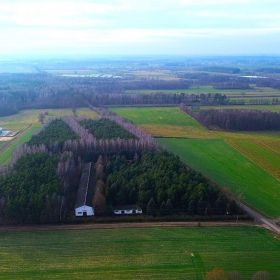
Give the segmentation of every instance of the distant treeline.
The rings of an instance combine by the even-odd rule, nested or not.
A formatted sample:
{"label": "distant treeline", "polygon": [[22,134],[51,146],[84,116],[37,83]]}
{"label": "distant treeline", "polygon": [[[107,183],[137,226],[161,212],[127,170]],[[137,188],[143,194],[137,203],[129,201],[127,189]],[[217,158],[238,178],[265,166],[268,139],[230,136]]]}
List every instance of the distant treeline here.
{"label": "distant treeline", "polygon": [[[259,87],[270,87],[280,89],[280,80],[276,78],[265,78],[257,77],[252,79],[229,74],[210,73],[200,72],[191,72],[183,74],[177,73],[178,79],[163,80],[163,79],[128,78],[120,79],[109,78],[77,77],[64,77],[41,73],[39,74],[0,74],[0,116],[16,113],[18,110],[32,108],[66,108],[87,106],[90,103],[95,106],[150,105],[177,105],[181,103],[185,103],[191,105],[196,103],[205,104],[228,104],[229,101],[225,95],[217,94],[209,94],[202,92],[195,94],[184,94],[179,92],[191,87],[196,86],[210,85],[219,90],[251,89],[251,85],[254,84]],[[158,94],[139,94],[136,90],[159,90]],[[237,69],[217,68],[212,71],[237,71]],[[176,90],[177,94],[159,93],[167,89]],[[134,90],[135,93],[127,94],[127,90]]]}
{"label": "distant treeline", "polygon": [[153,95],[139,94],[125,94],[127,90],[132,90],[153,89],[157,90],[174,89],[180,90],[189,88],[193,84],[193,80],[181,78],[177,80],[127,79],[117,79],[87,78],[62,77],[46,74],[2,74],[0,77],[1,88],[0,89],[0,116],[16,113],[18,110],[32,108],[58,108],[86,106],[87,102],[91,102],[94,106],[107,105],[149,105],[178,104],[182,102],[205,102],[209,103],[218,102],[225,102],[226,96],[221,96],[211,97],[206,94],[201,95],[167,94],[157,94]]}
{"label": "distant treeline", "polygon": [[94,106],[119,105],[179,105],[180,103],[193,104],[200,104],[209,105],[220,104],[220,105],[228,103],[228,99],[225,95],[221,94],[186,94],[182,93],[178,94],[173,94],[159,93],[157,94],[133,94],[111,95],[107,94],[101,95],[95,95],[88,97],[88,101]]}
{"label": "distant treeline", "polygon": [[226,130],[247,131],[275,130],[280,130],[280,114],[275,112],[258,110],[229,109],[215,110],[216,109],[204,110],[199,110],[199,112],[193,112],[190,110],[183,109],[197,119],[201,123],[205,126],[209,128],[218,128]]}

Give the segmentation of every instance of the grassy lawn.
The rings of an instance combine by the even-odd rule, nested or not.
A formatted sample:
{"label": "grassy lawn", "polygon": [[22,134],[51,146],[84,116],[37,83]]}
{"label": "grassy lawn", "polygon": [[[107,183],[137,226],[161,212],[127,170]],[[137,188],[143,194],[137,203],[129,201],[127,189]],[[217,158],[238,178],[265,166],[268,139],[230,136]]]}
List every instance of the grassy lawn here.
{"label": "grassy lawn", "polygon": [[269,271],[272,276],[271,280],[276,280],[280,273],[279,261],[280,255],[280,242],[264,229],[247,227],[226,227],[222,228],[170,228],[91,230],[74,230],[35,232],[0,233],[0,279],[128,279],[203,279],[203,273],[218,267],[222,268],[229,272],[234,271],[240,271],[243,280],[249,280],[256,271]]}
{"label": "grassy lawn", "polygon": [[217,183],[222,187],[228,188],[237,196],[241,195],[241,199],[256,209],[269,216],[274,217],[280,217],[280,211],[279,205],[280,201],[280,181],[276,179],[264,170],[241,154],[233,148],[220,139],[205,140],[201,139],[165,139],[163,138],[158,140],[161,145],[170,151],[176,154],[189,165],[202,173]]}

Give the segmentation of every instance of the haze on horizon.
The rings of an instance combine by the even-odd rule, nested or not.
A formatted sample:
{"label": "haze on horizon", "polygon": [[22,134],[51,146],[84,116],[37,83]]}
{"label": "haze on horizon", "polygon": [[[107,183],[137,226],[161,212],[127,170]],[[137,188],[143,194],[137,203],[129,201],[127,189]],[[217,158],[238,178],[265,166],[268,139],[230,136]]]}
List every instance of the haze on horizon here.
{"label": "haze on horizon", "polygon": [[32,0],[0,0],[0,59],[10,56],[67,55],[73,56],[80,55],[219,55],[280,55],[280,0],[269,0],[265,1],[255,0],[139,0]]}

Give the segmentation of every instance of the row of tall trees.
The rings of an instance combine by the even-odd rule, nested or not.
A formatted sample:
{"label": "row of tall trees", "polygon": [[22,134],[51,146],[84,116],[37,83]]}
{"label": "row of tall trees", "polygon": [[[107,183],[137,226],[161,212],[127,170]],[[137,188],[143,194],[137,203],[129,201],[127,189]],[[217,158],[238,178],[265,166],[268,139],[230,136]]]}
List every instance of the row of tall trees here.
{"label": "row of tall trees", "polygon": [[200,110],[196,117],[202,124],[210,128],[216,127],[227,130],[248,131],[271,130],[280,130],[280,114],[275,112],[268,111],[254,110],[246,110],[228,109],[223,110]]}

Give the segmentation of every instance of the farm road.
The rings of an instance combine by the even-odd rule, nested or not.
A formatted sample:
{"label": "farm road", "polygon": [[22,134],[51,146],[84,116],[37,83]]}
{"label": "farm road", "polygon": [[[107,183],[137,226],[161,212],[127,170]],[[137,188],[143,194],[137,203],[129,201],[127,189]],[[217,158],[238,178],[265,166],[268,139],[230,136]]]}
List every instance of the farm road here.
{"label": "farm road", "polygon": [[245,212],[252,218],[256,221],[264,225],[264,227],[265,227],[274,232],[278,234],[280,234],[280,228],[273,220],[268,218],[251,208],[244,204],[239,201],[236,200],[236,202],[240,207]]}
{"label": "farm road", "polygon": [[19,226],[0,226],[0,232],[5,232],[42,231],[67,230],[95,229],[107,229],[130,228],[161,228],[184,227],[221,227],[230,226],[234,227],[247,226],[254,226],[255,224],[249,221],[245,221],[243,222],[154,222],[132,223],[97,223],[79,224],[57,225],[41,225]]}

